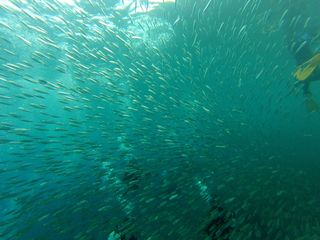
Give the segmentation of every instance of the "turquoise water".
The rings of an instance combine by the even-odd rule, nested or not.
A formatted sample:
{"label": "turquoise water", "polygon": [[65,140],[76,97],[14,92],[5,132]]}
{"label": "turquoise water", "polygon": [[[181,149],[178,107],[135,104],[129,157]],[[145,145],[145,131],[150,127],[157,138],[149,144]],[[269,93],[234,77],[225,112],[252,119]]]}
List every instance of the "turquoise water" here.
{"label": "turquoise water", "polygon": [[[295,55],[289,48],[296,39],[288,39],[287,25],[295,26],[298,33],[315,29],[319,33],[319,1],[311,1],[292,12],[295,1],[224,0],[133,1],[35,0],[0,0],[0,208],[0,239],[80,239],[102,239],[153,239],[244,239],[301,240],[320,239],[319,143],[320,139],[319,112],[310,110],[303,92],[303,84],[299,84],[293,75],[297,66]],[[320,101],[320,84],[316,81],[309,86],[315,101]],[[313,54],[318,52],[319,38],[312,39]]]}

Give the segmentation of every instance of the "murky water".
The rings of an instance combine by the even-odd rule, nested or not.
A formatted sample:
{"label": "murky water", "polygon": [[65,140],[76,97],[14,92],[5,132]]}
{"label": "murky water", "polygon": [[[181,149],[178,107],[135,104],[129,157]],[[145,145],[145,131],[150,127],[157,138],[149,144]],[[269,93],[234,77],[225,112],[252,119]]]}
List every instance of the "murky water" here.
{"label": "murky water", "polygon": [[0,239],[83,239],[167,239],[244,239],[301,240],[320,239],[319,178],[319,150],[320,134],[318,104],[320,100],[319,71],[317,54],[320,46],[319,1],[315,1],[205,0],[131,0],[94,0],[0,0],[0,228]]}

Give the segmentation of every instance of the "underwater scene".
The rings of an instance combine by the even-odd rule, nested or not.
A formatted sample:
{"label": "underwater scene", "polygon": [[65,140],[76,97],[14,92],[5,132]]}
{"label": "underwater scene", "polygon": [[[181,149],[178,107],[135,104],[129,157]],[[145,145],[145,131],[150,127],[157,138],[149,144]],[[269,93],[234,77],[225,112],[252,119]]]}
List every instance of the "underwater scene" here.
{"label": "underwater scene", "polygon": [[320,0],[34,0],[0,0],[0,240],[261,240],[320,240]]}

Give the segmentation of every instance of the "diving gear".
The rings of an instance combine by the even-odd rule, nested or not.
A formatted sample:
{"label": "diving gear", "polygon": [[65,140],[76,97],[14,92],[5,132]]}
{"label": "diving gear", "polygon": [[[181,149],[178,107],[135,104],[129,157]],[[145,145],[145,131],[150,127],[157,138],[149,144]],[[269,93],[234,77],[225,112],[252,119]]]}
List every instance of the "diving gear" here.
{"label": "diving gear", "polygon": [[314,71],[320,64],[320,53],[316,54],[316,55],[306,62],[298,66],[294,74],[295,78],[299,80],[299,81],[303,81],[307,80]]}

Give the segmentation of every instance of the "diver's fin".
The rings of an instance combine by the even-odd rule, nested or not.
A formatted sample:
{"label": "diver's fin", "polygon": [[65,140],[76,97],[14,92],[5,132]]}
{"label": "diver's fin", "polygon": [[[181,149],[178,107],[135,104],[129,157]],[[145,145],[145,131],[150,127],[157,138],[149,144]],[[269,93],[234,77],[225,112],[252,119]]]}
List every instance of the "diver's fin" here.
{"label": "diver's fin", "polygon": [[314,99],[312,96],[310,96],[305,99],[305,104],[308,111],[309,112],[319,112],[320,109],[318,104]]}
{"label": "diver's fin", "polygon": [[316,55],[306,62],[297,67],[297,68],[294,74],[294,77],[300,81],[303,81],[307,79],[314,71],[320,64],[320,53],[316,54]]}

